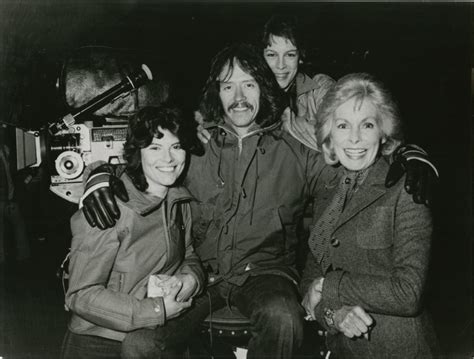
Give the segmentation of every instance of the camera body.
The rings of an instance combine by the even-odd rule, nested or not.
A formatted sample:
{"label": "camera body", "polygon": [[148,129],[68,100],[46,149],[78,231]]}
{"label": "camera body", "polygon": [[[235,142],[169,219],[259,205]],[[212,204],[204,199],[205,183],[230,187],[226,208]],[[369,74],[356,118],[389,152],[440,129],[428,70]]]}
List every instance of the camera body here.
{"label": "camera body", "polygon": [[60,131],[51,136],[49,145],[51,164],[51,181],[50,190],[54,193],[62,198],[77,204],[83,192],[83,187],[82,183],[83,179],[84,169],[90,164],[97,161],[101,161],[113,164],[123,164],[123,145],[126,139],[127,131],[127,125],[108,125],[100,127],[92,127],[91,123],[87,122],[83,124],[75,124],[66,129]]}
{"label": "camera body", "polygon": [[100,94],[65,116],[61,120],[50,123],[47,129],[36,131],[27,131],[17,128],[16,133],[17,170],[27,167],[38,167],[44,159],[48,162],[51,182],[50,190],[61,198],[74,203],[78,203],[83,193],[83,178],[85,169],[89,164],[99,161],[117,165],[124,163],[123,154],[123,146],[126,140],[128,124],[109,124],[99,127],[93,127],[93,121],[87,121],[89,115],[120,98],[137,90],[140,86],[153,79],[152,73],[146,65],[142,64],[139,70],[129,75],[119,83]]}

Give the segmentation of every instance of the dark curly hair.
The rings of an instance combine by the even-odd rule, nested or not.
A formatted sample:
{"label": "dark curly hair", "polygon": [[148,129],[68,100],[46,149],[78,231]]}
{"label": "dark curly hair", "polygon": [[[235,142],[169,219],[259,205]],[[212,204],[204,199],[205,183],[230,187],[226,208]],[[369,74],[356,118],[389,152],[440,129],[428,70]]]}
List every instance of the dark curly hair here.
{"label": "dark curly hair", "polygon": [[188,152],[193,150],[195,142],[195,128],[190,120],[185,120],[183,113],[179,108],[168,105],[163,105],[156,107],[144,107],[130,120],[128,130],[127,138],[124,147],[124,158],[127,162],[125,170],[138,190],[144,191],[149,187],[143,171],[140,150],[150,145],[154,137],[159,138],[163,137],[163,133],[159,131],[158,127],[169,131],[175,135],[180,141],[182,148]]}
{"label": "dark curly hair", "polygon": [[294,15],[273,15],[265,24],[263,28],[262,36],[260,46],[264,49],[267,47],[272,45],[272,36],[282,37],[289,40],[297,49],[301,60],[305,58],[305,47],[302,41],[303,36],[301,35],[297,19]]}
{"label": "dark curly hair", "polygon": [[253,45],[242,43],[238,43],[227,47],[220,51],[214,58],[211,65],[210,73],[203,90],[200,107],[201,113],[203,114],[205,121],[223,121],[225,114],[219,95],[220,76],[223,70],[228,66],[226,78],[232,75],[233,67],[237,64],[245,72],[252,76],[258,84],[260,89],[260,108],[256,118],[256,123],[262,127],[265,127],[278,121],[284,109],[287,105],[287,99],[283,91],[279,86],[273,73],[262,56],[260,51]]}

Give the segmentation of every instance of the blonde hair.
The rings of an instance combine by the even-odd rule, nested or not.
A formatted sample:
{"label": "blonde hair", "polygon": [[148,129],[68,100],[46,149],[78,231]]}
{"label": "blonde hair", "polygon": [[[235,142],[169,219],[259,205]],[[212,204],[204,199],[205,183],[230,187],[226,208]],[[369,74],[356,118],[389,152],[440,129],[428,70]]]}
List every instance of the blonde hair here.
{"label": "blonde hair", "polygon": [[380,153],[384,155],[388,155],[392,154],[402,141],[403,137],[397,107],[390,94],[381,83],[377,81],[370,75],[366,73],[353,73],[340,78],[328,92],[324,98],[322,105],[317,115],[316,134],[319,146],[323,153],[325,160],[328,164],[335,164],[339,162],[335,155],[331,141],[330,135],[333,124],[335,111],[341,105],[351,99],[355,98],[356,102],[360,103],[364,100],[369,100],[375,107],[377,111],[377,115],[376,120],[381,130],[385,142],[380,145]]}

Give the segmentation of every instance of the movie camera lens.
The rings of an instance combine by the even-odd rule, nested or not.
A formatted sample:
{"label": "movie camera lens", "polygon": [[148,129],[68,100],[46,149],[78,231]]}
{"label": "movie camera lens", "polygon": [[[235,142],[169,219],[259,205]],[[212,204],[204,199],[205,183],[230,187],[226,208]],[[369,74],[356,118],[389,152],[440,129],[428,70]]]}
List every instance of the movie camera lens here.
{"label": "movie camera lens", "polygon": [[55,167],[58,174],[64,178],[69,179],[74,179],[80,176],[84,169],[84,163],[81,157],[78,153],[71,151],[67,151],[62,153],[56,158],[55,163]]}

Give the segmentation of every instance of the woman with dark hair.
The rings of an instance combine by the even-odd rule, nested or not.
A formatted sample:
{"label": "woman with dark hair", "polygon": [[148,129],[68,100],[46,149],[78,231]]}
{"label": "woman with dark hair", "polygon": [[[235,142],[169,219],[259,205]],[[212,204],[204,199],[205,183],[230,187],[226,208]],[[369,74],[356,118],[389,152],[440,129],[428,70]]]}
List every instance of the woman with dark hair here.
{"label": "woman with dark hair", "polygon": [[113,227],[103,231],[88,224],[81,210],[70,219],[73,237],[71,247],[69,288],[66,295],[66,305],[73,312],[63,344],[62,358],[120,358],[121,345],[127,333],[139,329],[166,325],[166,321],[178,316],[191,305],[192,297],[201,291],[204,277],[199,260],[191,244],[191,219],[189,203],[191,196],[186,189],[178,185],[186,163],[186,153],[193,134],[187,128],[181,112],[175,108],[163,107],[145,107],[129,122],[129,131],[124,148],[124,156],[127,162],[125,172],[121,177],[130,198],[128,202],[119,201],[121,216]]}
{"label": "woman with dark hair", "polygon": [[425,206],[414,203],[404,189],[402,180],[389,189],[383,185],[389,168],[389,157],[402,140],[402,135],[396,107],[388,92],[368,74],[350,74],[340,79],[328,93],[318,114],[316,133],[321,150],[328,165],[321,175],[316,190],[317,205],[314,215],[315,222],[309,239],[309,253],[301,285],[304,296],[303,305],[309,317],[315,319],[329,331],[327,338],[328,348],[339,358],[432,358],[437,351],[436,340],[430,318],[423,306],[423,297],[429,264],[432,226],[430,210]]}
{"label": "woman with dark hair", "polygon": [[285,112],[283,118],[283,128],[303,144],[313,149],[318,150],[317,142],[314,130],[316,115],[325,94],[334,83],[333,79],[323,74],[317,74],[311,77],[301,71],[305,55],[305,50],[302,44],[302,37],[299,31],[296,16],[272,16],[265,24],[262,33],[261,44],[264,58],[271,69],[278,83],[288,96],[289,107]]}

